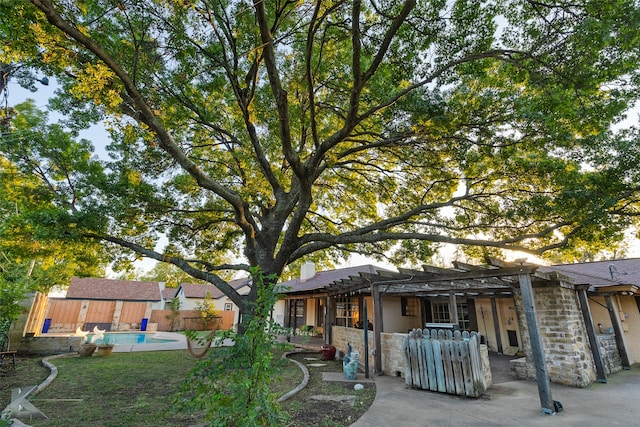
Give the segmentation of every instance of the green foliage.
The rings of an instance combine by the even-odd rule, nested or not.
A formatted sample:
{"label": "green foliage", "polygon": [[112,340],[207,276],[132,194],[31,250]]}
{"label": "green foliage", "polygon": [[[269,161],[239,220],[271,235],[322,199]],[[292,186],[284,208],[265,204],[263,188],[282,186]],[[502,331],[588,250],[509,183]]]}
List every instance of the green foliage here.
{"label": "green foliage", "polygon": [[181,283],[201,283],[206,284],[206,281],[195,279],[177,267],[171,264],[159,262],[150,270],[141,274],[136,275],[136,280],[149,281],[153,281],[164,282],[167,288],[178,288]]}
{"label": "green foliage", "polygon": [[212,300],[210,292],[207,292],[203,300],[197,303],[194,309],[195,311],[199,312],[200,316],[202,320],[205,324],[213,320],[219,316],[219,314],[215,307],[215,305]]}
{"label": "green foliage", "polygon": [[[83,194],[82,186],[69,183],[69,177],[80,172],[71,170],[68,163],[74,158],[83,169],[94,169],[87,161],[89,156],[86,141],[77,144],[57,126],[47,126],[45,114],[36,109],[30,100],[15,107],[17,115],[12,124],[12,129],[0,139],[0,234],[0,250],[3,254],[0,264],[11,263],[22,266],[24,274],[28,272],[36,290],[46,292],[55,286],[66,287],[73,275],[99,275],[104,273],[105,260],[103,247],[99,242],[79,239],[76,233],[78,225],[66,211],[69,206],[64,201],[71,201]],[[23,162],[18,159],[29,158],[36,151],[40,151],[58,160],[48,162]],[[56,185],[58,196],[49,192],[53,182],[46,180],[47,174],[56,181],[64,181]]]}
{"label": "green foliage", "polygon": [[[270,311],[275,301],[274,287],[275,277],[265,276],[254,268],[252,272],[253,283],[259,290],[252,317],[243,319],[244,334],[231,337],[235,342],[234,346],[217,348],[208,353],[208,358],[202,360],[186,379],[181,392],[175,399],[174,403],[180,409],[204,410],[210,426],[266,426],[281,425],[283,421],[283,414],[270,388],[271,381],[274,375],[275,326],[271,320]],[[229,338],[223,334],[222,339]]]}
{"label": "green foliage", "polygon": [[181,298],[175,297],[171,299],[170,305],[171,313],[167,317],[169,321],[170,327],[169,325],[169,330],[173,331],[178,329],[180,326],[180,308],[181,304],[180,299]]}
{"label": "green foliage", "polygon": [[26,270],[21,269],[16,266],[5,266],[0,267],[0,331],[8,331],[12,321],[28,310],[20,304],[24,299],[26,293],[33,289],[34,283],[26,277]]}

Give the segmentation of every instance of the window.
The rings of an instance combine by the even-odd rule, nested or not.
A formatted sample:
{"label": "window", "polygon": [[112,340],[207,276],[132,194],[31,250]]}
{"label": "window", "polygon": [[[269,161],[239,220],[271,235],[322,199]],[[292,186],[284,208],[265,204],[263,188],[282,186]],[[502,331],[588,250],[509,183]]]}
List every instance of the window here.
{"label": "window", "polygon": [[232,303],[225,303],[224,307],[224,311],[232,311],[233,307]]}
{"label": "window", "polygon": [[402,316],[416,316],[417,314],[417,302],[415,298],[413,298],[401,297],[401,306]]}
{"label": "window", "polygon": [[448,302],[434,302],[432,305],[432,322],[437,323],[455,323],[459,325],[460,329],[465,330],[469,330],[470,327],[469,310],[467,302],[457,303],[457,311],[458,317],[457,321],[450,319],[449,306]]}
{"label": "window", "polygon": [[355,323],[359,320],[359,314],[358,301],[357,297],[345,297],[341,298],[337,298],[336,303],[336,326],[354,327]]}
{"label": "window", "polygon": [[470,326],[469,311],[468,305],[465,303],[457,303],[458,320],[458,324],[461,330],[470,330]]}
{"label": "window", "polygon": [[432,323],[450,323],[449,318],[449,307],[448,303],[432,303]]}

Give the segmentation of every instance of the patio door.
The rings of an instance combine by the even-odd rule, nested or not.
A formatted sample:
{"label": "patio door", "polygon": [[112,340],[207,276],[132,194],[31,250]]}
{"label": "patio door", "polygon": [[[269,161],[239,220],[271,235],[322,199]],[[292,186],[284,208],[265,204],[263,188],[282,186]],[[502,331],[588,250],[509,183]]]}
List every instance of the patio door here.
{"label": "patio door", "polygon": [[315,326],[318,327],[323,327],[325,322],[325,313],[326,309],[325,304],[326,300],[323,298],[320,298],[316,299],[316,322]]}
{"label": "patio door", "polygon": [[287,311],[287,318],[285,326],[290,328],[294,330],[298,329],[304,325],[306,316],[305,314],[306,300],[302,299],[292,299],[288,300]]}

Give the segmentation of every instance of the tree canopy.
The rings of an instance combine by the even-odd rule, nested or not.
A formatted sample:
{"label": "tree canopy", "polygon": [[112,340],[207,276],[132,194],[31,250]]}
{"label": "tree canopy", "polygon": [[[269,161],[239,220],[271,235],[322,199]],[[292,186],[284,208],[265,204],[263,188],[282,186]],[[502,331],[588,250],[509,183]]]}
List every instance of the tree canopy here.
{"label": "tree canopy", "polygon": [[[69,175],[69,170],[54,171],[51,164],[45,162],[31,163],[32,170],[26,173],[5,157],[0,157],[0,331],[5,325],[1,322],[13,320],[24,308],[21,304],[27,291],[40,291],[46,293],[55,287],[67,287],[73,275],[83,276],[102,275],[108,259],[99,242],[68,238],[58,226],[66,227],[58,221],[58,203],[52,196],[51,186],[58,186],[57,179],[64,175]],[[3,150],[10,146],[14,156],[34,160],[30,153],[37,150],[58,156],[79,153],[68,144],[74,144],[58,126],[47,126],[45,115],[34,109],[33,103],[26,103],[16,107],[10,129],[4,129],[0,145]],[[19,149],[14,146],[29,141]]]}
{"label": "tree canopy", "polygon": [[256,298],[256,289],[244,300],[220,276],[258,265],[266,275],[281,274],[286,266],[314,257],[334,261],[358,252],[399,262],[425,259],[444,242],[498,250],[511,249],[538,255],[558,253],[567,247],[610,248],[634,222],[638,207],[638,138],[634,130],[612,130],[637,99],[640,11],[635,0],[573,2],[429,0],[271,0],[112,0],[24,0],[0,4],[0,64],[21,63],[55,78],[61,88],[50,106],[65,114],[64,126],[72,133],[102,119],[109,129],[108,158],[89,157],[91,141],[46,148],[27,138],[2,142],[2,152],[23,174],[37,176],[47,187],[51,221],[41,224],[52,233],[76,241],[98,241],[174,265],[196,278],[212,282],[240,306]]}

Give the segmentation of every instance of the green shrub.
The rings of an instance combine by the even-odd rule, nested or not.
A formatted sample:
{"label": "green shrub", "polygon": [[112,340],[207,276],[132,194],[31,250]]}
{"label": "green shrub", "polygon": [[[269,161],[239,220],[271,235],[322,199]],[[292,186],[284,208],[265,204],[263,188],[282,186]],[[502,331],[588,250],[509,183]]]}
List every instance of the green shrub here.
{"label": "green shrub", "polygon": [[277,298],[273,291],[276,278],[263,276],[258,270],[251,273],[253,277],[253,286],[257,286],[258,296],[251,318],[243,319],[244,333],[233,336],[229,335],[235,342],[234,346],[217,348],[209,353],[186,378],[181,391],[174,400],[177,408],[204,411],[209,426],[262,426],[283,425],[285,416],[277,402],[277,397],[270,391],[270,384],[276,370],[273,360],[276,343],[276,326],[271,319],[270,311]]}

